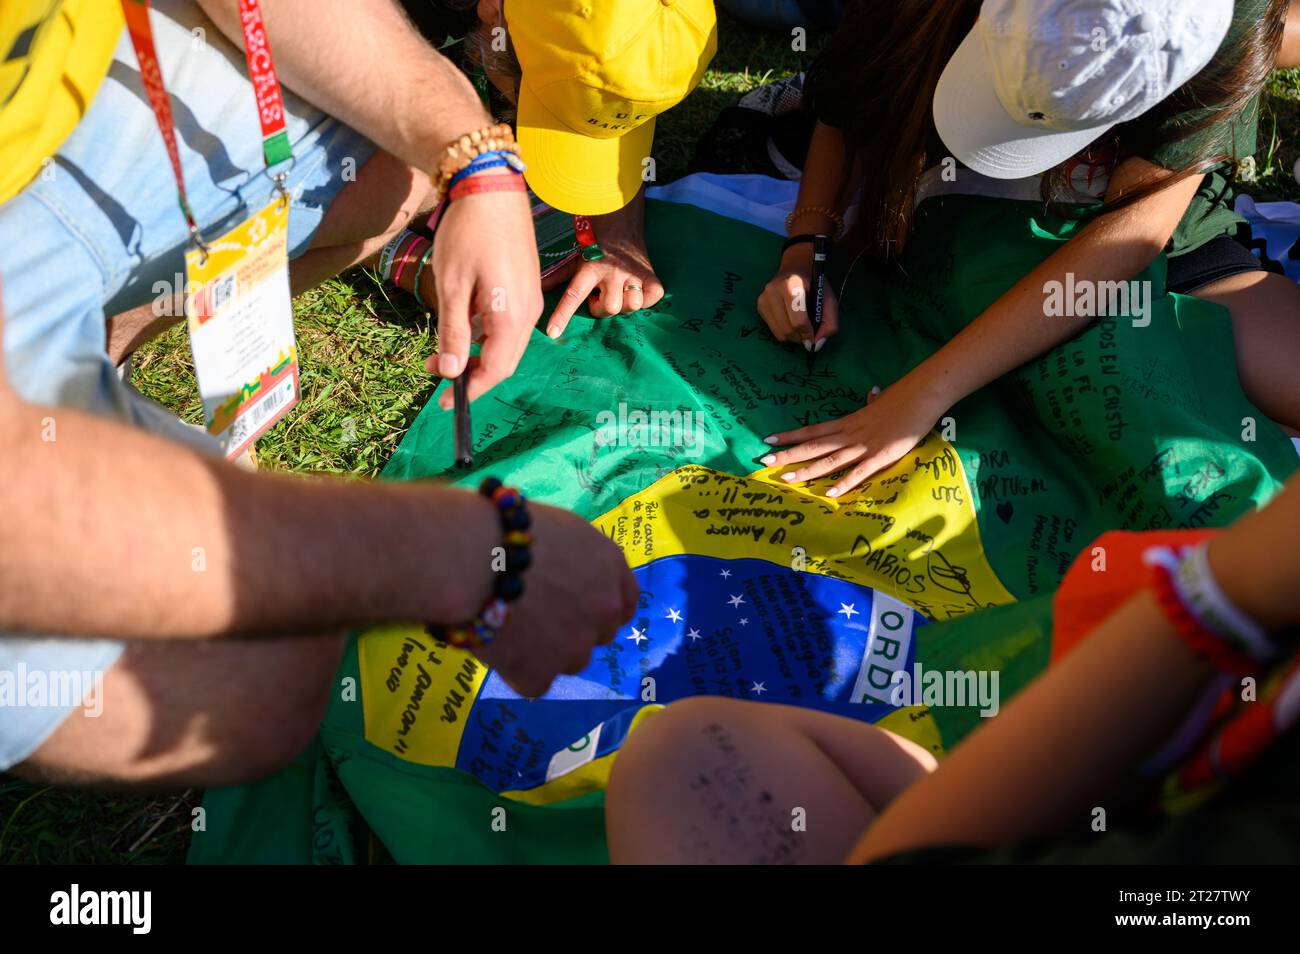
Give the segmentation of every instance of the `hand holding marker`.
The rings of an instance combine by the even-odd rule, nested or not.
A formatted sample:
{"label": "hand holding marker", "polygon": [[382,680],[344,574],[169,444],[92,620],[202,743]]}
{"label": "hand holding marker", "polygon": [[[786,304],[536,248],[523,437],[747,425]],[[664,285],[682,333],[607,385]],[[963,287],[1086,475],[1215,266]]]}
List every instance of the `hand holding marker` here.
{"label": "hand holding marker", "polygon": [[813,238],[814,252],[812,266],[810,291],[813,298],[813,305],[810,316],[813,333],[813,340],[806,343],[806,347],[809,351],[808,368],[811,373],[815,362],[816,353],[824,343],[824,340],[816,340],[822,326],[825,301],[825,266],[827,259],[827,236],[819,234]]}

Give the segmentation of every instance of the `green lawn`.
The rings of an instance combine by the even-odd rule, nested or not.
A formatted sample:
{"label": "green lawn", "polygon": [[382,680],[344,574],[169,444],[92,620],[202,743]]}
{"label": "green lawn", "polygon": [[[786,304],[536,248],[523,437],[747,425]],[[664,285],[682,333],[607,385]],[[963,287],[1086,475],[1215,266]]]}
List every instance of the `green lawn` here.
{"label": "green lawn", "polygon": [[[436,383],[423,369],[423,359],[434,347],[430,318],[407,295],[380,286],[370,273],[358,270],[326,283],[294,301],[302,370],[300,407],[259,442],[257,456],[264,469],[374,476],[380,471]],[[179,862],[188,845],[190,809],[199,802],[200,792],[144,798],[74,792],[29,785],[0,776],[0,863],[61,862]],[[655,146],[659,182],[683,175],[692,157],[695,139],[738,94],[802,68],[812,54],[792,52],[789,38],[752,31],[723,14],[718,55],[700,86],[686,101],[660,121]],[[1300,111],[1300,70],[1274,76],[1262,121],[1256,181],[1242,187],[1260,199],[1300,199],[1292,168],[1297,156],[1297,115]],[[199,422],[200,411],[184,329],[177,327],[137,353],[133,381],[145,394],[175,409],[186,420]],[[809,36],[810,51],[821,45],[818,37]]]}

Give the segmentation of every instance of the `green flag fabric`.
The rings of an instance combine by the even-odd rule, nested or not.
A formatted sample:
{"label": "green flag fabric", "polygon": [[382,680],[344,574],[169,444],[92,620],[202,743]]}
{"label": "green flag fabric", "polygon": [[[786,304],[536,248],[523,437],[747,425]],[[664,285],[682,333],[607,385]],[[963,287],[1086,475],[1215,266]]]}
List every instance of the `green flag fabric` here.
{"label": "green flag fabric", "polygon": [[[548,863],[604,862],[603,788],[623,738],[675,697],[708,693],[810,706],[883,725],[942,753],[990,714],[987,678],[1003,703],[1049,664],[1052,594],[1072,560],[1104,530],[1221,526],[1268,501],[1298,462],[1292,444],[1240,392],[1227,313],[1217,306],[1165,292],[1163,257],[1126,286],[1094,290],[1107,312],[1070,340],[956,405],[917,450],[840,500],[825,497],[826,479],[792,487],[760,463],[768,434],[848,414],[925,359],[1071,236],[1080,223],[1028,203],[948,195],[922,203],[907,253],[897,273],[837,272],[842,328],[810,366],[804,349],[774,342],[753,308],[779,257],[779,237],[698,208],[651,201],[647,220],[651,257],[670,294],[653,309],[609,320],[575,319],[558,342],[536,332],[515,376],[475,403],[475,468],[454,470],[451,416],[429,402],[384,471],[387,480],[442,479],[470,489],[493,474],[537,501],[572,508],[620,544],[642,588],[641,608],[623,633],[578,676],[561,678],[543,700],[523,701],[474,658],[428,638],[418,624],[397,624],[356,635],[349,644],[318,742],[284,773],[252,785],[207,793],[207,828],[193,837],[190,861]],[[967,698],[929,699],[921,689],[926,671],[971,676]],[[1085,288],[1044,289],[1044,322],[1088,305]]]}

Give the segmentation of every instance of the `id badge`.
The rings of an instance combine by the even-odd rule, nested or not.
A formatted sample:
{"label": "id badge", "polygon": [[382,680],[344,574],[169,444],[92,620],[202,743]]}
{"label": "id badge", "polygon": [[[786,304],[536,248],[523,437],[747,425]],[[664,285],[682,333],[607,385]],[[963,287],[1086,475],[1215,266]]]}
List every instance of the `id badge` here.
{"label": "id badge", "polygon": [[186,312],[192,353],[207,431],[218,439],[226,458],[238,457],[297,403],[299,378],[289,282],[287,250],[289,201],[278,195],[269,204],[245,222],[211,242],[205,253],[197,248],[186,253],[187,287]]}

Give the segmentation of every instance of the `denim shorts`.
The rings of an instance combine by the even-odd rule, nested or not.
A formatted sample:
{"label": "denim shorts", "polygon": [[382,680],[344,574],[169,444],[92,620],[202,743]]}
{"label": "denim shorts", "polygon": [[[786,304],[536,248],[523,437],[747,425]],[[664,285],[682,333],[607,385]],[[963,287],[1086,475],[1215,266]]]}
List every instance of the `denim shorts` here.
{"label": "denim shorts", "polygon": [[[181,425],[174,415],[124,385],[106,352],[106,317],[155,300],[166,290],[183,288],[188,233],[177,200],[177,190],[160,133],[141,84],[135,54],[124,31],[108,75],[79,127],[24,191],[0,207],[0,262],[5,310],[4,358],[10,383],[21,397],[33,403],[77,408],[214,450],[204,434]],[[271,200],[274,187],[263,166],[260,128],[242,49],[230,44],[192,0],[153,0],[155,41],[172,108],[189,202],[204,234],[210,238],[237,224]],[[329,204],[375,150],[369,140],[285,90],[287,129],[295,156],[286,183],[292,199],[289,240],[291,258],[307,250]],[[72,687],[90,685],[118,659],[124,644],[105,640],[36,638],[0,633],[0,683]],[[0,685],[0,771],[28,758],[74,709],[92,715],[96,708],[63,692],[5,691]]]}

